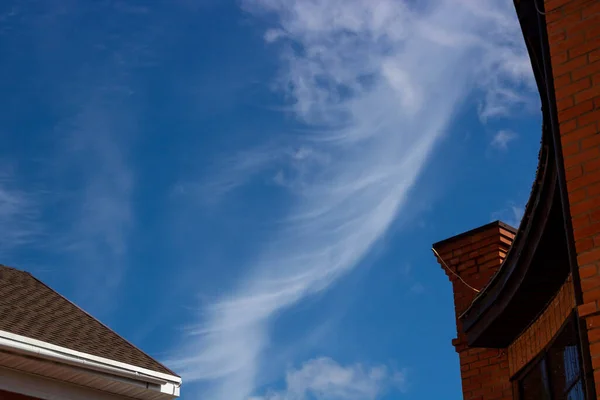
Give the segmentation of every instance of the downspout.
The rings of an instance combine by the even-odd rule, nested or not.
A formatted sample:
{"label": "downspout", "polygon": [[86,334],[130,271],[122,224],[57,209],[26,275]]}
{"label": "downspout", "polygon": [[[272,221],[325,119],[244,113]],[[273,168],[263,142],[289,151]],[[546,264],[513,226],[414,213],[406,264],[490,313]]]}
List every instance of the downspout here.
{"label": "downspout", "polygon": [[[570,205],[568,195],[559,125],[557,114],[553,74],[551,69],[548,38],[546,30],[545,9],[539,10],[537,0],[532,0],[536,15],[539,34],[544,81],[546,88],[547,105],[549,118],[547,122],[550,128],[553,144],[558,177],[558,183],[561,201],[570,270],[573,280],[574,294],[576,306],[582,305],[584,301],[577,260],[577,254],[570,211]],[[590,349],[585,321],[580,319],[577,310],[577,330],[581,347],[582,366],[585,386],[586,398],[590,400],[596,399],[592,362],[590,352],[582,349]]]}

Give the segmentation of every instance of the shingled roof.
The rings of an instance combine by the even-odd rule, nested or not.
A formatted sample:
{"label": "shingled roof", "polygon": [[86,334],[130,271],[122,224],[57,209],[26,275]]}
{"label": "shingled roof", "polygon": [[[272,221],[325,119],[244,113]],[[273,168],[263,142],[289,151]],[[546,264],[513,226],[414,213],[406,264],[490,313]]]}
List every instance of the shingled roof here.
{"label": "shingled roof", "polygon": [[58,346],[100,357],[171,375],[177,375],[130,343],[77,306],[27,272],[0,265],[0,330],[42,341]]}

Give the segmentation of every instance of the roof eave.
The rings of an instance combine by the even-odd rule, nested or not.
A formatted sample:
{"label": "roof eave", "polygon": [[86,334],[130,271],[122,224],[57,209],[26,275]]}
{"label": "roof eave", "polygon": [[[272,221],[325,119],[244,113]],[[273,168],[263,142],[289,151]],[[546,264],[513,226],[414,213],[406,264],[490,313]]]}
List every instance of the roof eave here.
{"label": "roof eave", "polygon": [[144,383],[148,391],[158,392],[178,398],[182,381],[180,377],[159,372],[77,351],[34,339],[0,330],[0,350],[22,355],[30,358],[50,361],[62,365],[76,367],[83,372],[96,373],[102,373],[108,377],[123,378],[130,381]]}
{"label": "roof eave", "polygon": [[[530,272],[530,267],[537,247],[545,230],[556,193],[557,173],[555,164],[551,133],[548,128],[548,102],[546,96],[541,95],[543,119],[542,140],[538,168],[534,183],[526,209],[512,246],[499,270],[486,287],[474,300],[470,307],[459,317],[471,346],[502,347],[508,344],[512,338],[505,334],[500,335],[491,328],[513,299]],[[538,27],[531,20],[534,11],[532,2],[515,1],[515,5],[531,61],[536,81],[540,94],[546,93],[547,88],[541,70],[540,58],[537,53],[540,46],[540,39],[537,35]],[[515,327],[517,333],[521,327]]]}

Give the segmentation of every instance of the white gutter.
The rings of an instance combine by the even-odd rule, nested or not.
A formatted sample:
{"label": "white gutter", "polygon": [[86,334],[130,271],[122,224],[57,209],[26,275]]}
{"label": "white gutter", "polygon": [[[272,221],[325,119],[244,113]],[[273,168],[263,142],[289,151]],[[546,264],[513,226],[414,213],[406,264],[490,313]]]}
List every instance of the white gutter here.
{"label": "white gutter", "polygon": [[101,374],[124,378],[131,381],[142,383],[145,388],[152,389],[148,384],[158,385],[162,393],[179,396],[181,382],[181,378],[176,376],[154,371],[124,363],[80,352],[34,339],[0,330],[0,350],[3,350],[36,358],[40,358],[89,371],[95,371]]}

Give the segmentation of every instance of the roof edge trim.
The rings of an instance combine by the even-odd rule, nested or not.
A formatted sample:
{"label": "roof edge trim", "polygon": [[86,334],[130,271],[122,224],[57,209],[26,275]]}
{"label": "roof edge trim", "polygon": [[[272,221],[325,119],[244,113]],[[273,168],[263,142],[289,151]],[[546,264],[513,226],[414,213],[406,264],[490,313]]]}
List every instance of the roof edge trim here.
{"label": "roof edge trim", "polygon": [[19,353],[26,353],[37,358],[50,359],[62,364],[74,364],[85,369],[96,370],[112,375],[119,375],[139,381],[163,385],[170,383],[178,388],[183,381],[180,377],[146,369],[136,366],[66,348],[42,341],[0,330],[0,348],[2,348]]}
{"label": "roof edge trim", "polygon": [[[82,308],[45,283],[29,272],[24,270],[0,264],[0,267],[7,268],[11,270],[29,275],[29,277],[36,281],[61,298],[72,306],[76,308],[90,319],[115,335],[124,343],[156,363],[172,374],[172,376],[176,376],[175,372],[165,366],[147,354],[142,350],[128,340],[121,336],[108,326]],[[166,376],[171,376],[167,373],[162,373]],[[122,363],[125,365],[131,365],[133,364]],[[150,371],[157,372],[159,371],[147,370]]]}
{"label": "roof edge trim", "polygon": [[437,242],[432,245],[436,249],[457,240],[471,236],[483,231],[485,231],[490,228],[495,227],[503,228],[504,229],[515,234],[517,233],[518,229],[499,220],[497,220],[492,222],[464,232],[458,234]]}

